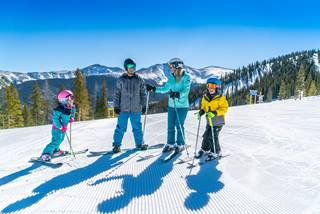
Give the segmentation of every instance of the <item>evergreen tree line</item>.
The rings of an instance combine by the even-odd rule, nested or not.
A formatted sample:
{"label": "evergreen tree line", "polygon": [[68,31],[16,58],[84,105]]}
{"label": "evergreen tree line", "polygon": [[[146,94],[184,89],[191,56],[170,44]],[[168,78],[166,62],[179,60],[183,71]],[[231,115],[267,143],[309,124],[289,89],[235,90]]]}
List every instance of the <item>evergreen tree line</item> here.
{"label": "evergreen tree line", "polygon": [[[41,90],[36,80],[33,85],[31,94],[28,103],[22,104],[17,88],[14,84],[7,86],[0,96],[0,128],[9,128],[41,125],[50,124],[52,119],[51,117],[53,107],[58,105],[56,98],[56,94],[52,92],[47,82],[46,82],[43,90]],[[75,76],[74,85],[72,90],[74,94],[77,111],[76,118],[77,121],[105,118],[109,117],[108,112],[108,97],[106,80],[103,83],[100,93],[96,92],[94,100],[96,102],[92,106],[92,100],[90,99],[86,83],[85,77],[80,69],[76,69]],[[66,89],[64,85],[60,85],[59,91]]]}
{"label": "evergreen tree line", "polygon": [[312,96],[320,94],[320,72],[312,59],[314,54],[318,54],[318,58],[320,55],[320,51],[312,50],[308,51],[296,52],[261,62],[257,62],[235,70],[235,72],[222,77],[223,87],[226,91],[226,96],[231,106],[247,104],[249,101],[249,90],[256,90],[264,96],[263,102],[271,102],[272,100],[279,99],[297,98],[302,91],[304,96]]}

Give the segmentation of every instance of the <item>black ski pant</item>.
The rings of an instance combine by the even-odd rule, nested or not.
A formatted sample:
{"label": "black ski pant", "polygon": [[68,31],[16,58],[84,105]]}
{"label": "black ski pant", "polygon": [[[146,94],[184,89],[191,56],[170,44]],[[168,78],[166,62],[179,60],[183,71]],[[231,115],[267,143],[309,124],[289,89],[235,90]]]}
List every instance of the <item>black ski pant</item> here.
{"label": "black ski pant", "polygon": [[207,125],[205,131],[203,135],[202,147],[201,145],[202,150],[206,151],[215,152],[214,149],[213,142],[215,143],[216,154],[217,153],[219,153],[221,149],[220,147],[219,138],[219,133],[222,129],[222,126],[213,126],[213,134],[214,142],[212,139],[212,137],[211,126]]}

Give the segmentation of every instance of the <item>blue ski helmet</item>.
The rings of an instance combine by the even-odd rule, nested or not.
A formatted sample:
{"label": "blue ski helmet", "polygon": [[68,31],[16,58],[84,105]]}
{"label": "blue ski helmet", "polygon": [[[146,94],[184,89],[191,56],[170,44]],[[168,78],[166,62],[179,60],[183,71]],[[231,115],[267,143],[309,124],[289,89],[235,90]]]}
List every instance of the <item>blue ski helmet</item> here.
{"label": "blue ski helmet", "polygon": [[210,83],[215,84],[220,87],[221,87],[221,81],[217,78],[212,77],[207,80],[207,84]]}

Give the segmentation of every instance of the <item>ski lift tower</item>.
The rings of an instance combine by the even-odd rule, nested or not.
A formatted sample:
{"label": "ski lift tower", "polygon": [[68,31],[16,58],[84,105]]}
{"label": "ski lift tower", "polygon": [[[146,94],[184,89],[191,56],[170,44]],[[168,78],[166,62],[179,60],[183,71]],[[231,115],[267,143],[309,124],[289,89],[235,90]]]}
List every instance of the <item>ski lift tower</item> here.
{"label": "ski lift tower", "polygon": [[252,97],[254,99],[253,102],[253,104],[256,104],[257,98],[257,92],[258,94],[257,90],[250,90],[250,104],[252,104]]}
{"label": "ski lift tower", "polygon": [[263,96],[261,91],[260,94],[258,96],[258,103],[263,103],[264,94]]}

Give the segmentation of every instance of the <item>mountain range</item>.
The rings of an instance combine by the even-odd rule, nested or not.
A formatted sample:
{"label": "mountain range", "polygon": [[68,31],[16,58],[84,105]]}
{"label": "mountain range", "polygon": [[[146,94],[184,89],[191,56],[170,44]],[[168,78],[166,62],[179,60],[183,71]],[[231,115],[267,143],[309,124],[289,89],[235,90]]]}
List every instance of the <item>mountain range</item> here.
{"label": "mountain range", "polygon": [[[24,83],[30,81],[38,80],[61,79],[71,79],[75,78],[75,71],[63,71],[41,72],[31,72],[27,73],[6,71],[0,71],[0,89],[12,83],[16,85]],[[206,79],[210,77],[221,77],[234,71],[231,69],[215,66],[209,66],[204,68],[198,69],[186,66],[187,71],[190,73],[193,83],[199,83],[197,84],[205,83]],[[167,81],[170,71],[166,63],[161,64],[155,64],[155,65],[137,70],[137,73],[147,80],[154,82],[159,85],[161,85]],[[103,65],[98,64],[94,64],[81,69],[86,77],[93,76],[119,77],[125,71],[118,67],[110,67]]]}

